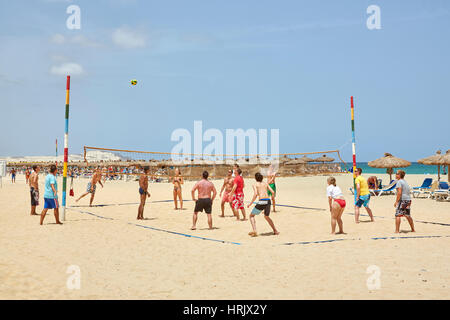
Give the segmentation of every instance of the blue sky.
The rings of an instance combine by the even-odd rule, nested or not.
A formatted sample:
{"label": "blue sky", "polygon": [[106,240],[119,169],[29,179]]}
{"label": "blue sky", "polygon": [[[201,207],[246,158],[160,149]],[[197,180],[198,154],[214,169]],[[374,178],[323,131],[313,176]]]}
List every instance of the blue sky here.
{"label": "blue sky", "polygon": [[[350,95],[355,96],[357,160],[367,161],[380,157],[385,152],[413,161],[449,147],[448,120],[450,116],[450,3],[446,0],[424,1],[350,1],[249,0],[243,1],[193,0],[187,1],[111,0],[107,1],[18,0],[0,2],[0,95],[1,121],[0,155],[53,155],[55,137],[62,149],[64,129],[65,72],[72,72],[69,153],[81,153],[83,145],[169,152],[176,143],[170,141],[171,132],[178,128],[193,129],[193,120],[202,120],[204,128],[232,129],[271,128],[280,129],[280,152],[307,152],[340,148],[345,160],[351,160]],[[76,3],[81,9],[81,30],[68,30],[66,7]],[[373,3],[381,8],[381,30],[367,30],[367,7]],[[128,81],[135,78],[139,81],[138,86],[131,87]]]}

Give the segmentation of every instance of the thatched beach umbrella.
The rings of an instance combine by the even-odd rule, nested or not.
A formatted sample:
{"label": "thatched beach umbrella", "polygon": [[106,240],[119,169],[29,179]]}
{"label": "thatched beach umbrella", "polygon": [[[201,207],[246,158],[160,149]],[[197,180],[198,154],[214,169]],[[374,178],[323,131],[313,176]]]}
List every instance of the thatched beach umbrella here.
{"label": "thatched beach umbrella", "polygon": [[302,159],[294,159],[289,161],[283,164],[287,165],[293,165],[306,164],[307,162]]}
{"label": "thatched beach umbrella", "polygon": [[314,162],[332,162],[336,159],[329,157],[328,157],[325,155],[322,156],[314,159]]}
{"label": "thatched beach umbrella", "polygon": [[314,159],[310,158],[305,155],[302,157],[298,159],[301,160],[305,162],[305,163],[308,162],[314,162]]}
{"label": "thatched beach umbrella", "polygon": [[443,165],[447,165],[448,181],[449,183],[450,181],[450,149],[448,150],[447,150],[446,154],[442,156],[441,163]]}
{"label": "thatched beach umbrella", "polygon": [[440,181],[440,167],[442,163],[443,165],[443,155],[441,155],[441,151],[439,149],[434,155],[418,160],[418,164],[419,163],[427,165],[437,165],[438,167],[438,181]]}
{"label": "thatched beach umbrella", "polygon": [[410,166],[412,164],[408,161],[400,158],[398,158],[389,153],[385,153],[385,156],[381,158],[371,161],[367,164],[371,167],[378,168],[386,168],[387,172],[390,176],[390,180],[392,180],[392,175],[394,167],[395,168],[401,168]]}

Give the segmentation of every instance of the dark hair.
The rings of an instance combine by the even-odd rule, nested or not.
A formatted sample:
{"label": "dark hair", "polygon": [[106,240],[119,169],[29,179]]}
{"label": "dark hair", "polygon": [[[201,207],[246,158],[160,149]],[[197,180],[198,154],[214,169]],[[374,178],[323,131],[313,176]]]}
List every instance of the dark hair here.
{"label": "dark hair", "polygon": [[148,172],[149,171],[149,167],[148,166],[144,166],[146,167],[143,167],[144,172]]}
{"label": "dark hair", "polygon": [[56,172],[57,168],[56,165],[51,165],[50,168],[50,173],[52,173]]}
{"label": "dark hair", "polygon": [[242,174],[242,170],[238,167],[237,171],[240,176]]}
{"label": "dark hair", "polygon": [[403,179],[404,178],[406,173],[404,172],[406,171],[401,170],[397,170],[397,174],[399,174],[399,176]]}
{"label": "dark hair", "polygon": [[38,167],[37,165],[33,165],[32,168],[35,172]]}
{"label": "dark hair", "polygon": [[363,174],[361,173],[363,172],[361,168],[357,168],[356,170],[357,170],[359,174]]}
{"label": "dark hair", "polygon": [[257,182],[261,182],[263,181],[263,177],[261,173],[257,172],[255,175],[255,179]]}
{"label": "dark hair", "polygon": [[206,171],[203,171],[202,176],[204,179],[208,179],[209,174],[208,171],[204,170]]}
{"label": "dark hair", "polygon": [[240,168],[239,164],[235,163],[234,166],[238,168]]}

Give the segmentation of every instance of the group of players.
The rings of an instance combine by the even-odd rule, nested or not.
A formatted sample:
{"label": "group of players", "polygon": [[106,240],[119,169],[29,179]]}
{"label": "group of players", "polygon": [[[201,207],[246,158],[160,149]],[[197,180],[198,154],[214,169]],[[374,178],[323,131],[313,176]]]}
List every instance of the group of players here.
{"label": "group of players", "polygon": [[[275,210],[276,185],[275,181],[277,172],[270,166],[267,173],[267,181],[264,181],[263,175],[259,172],[255,174],[255,183],[253,187],[253,196],[247,207],[248,208],[258,199],[250,214],[250,219],[252,230],[249,235],[253,237],[257,236],[255,216],[263,212],[265,219],[272,229],[275,236],[279,234],[270,216],[271,207]],[[225,206],[228,202],[236,220],[247,221],[244,203],[244,180],[242,176],[242,171],[236,163],[233,169],[228,171],[219,194],[221,201],[221,218],[225,217]],[[207,215],[209,229],[213,229],[212,216],[212,205],[217,195],[216,189],[213,183],[208,180],[209,174],[205,169],[202,174],[202,179],[195,184],[191,191],[191,195],[195,205],[191,230],[195,230],[198,218],[198,213],[204,211]],[[399,230],[401,217],[405,217],[411,226],[411,231],[414,232],[414,224],[410,214],[411,203],[410,188],[404,179],[405,172],[399,169],[396,174],[396,182],[397,196],[394,205],[396,209],[396,234]],[[346,205],[342,191],[336,184],[336,178],[328,177],[327,193],[331,218],[331,224],[332,234],[336,234],[336,225],[339,229],[338,234],[344,234],[343,223],[341,218]],[[41,214],[40,224],[42,225],[46,214],[49,209],[54,209],[56,224],[62,224],[59,220],[58,190],[56,177],[57,167],[52,165],[45,179],[44,208]],[[372,211],[369,206],[370,196],[369,187],[366,179],[361,176],[362,170],[358,167],[356,173],[355,222],[359,223],[360,208],[364,206],[372,222],[374,218]],[[149,167],[144,167],[139,179],[139,187],[140,203],[138,209],[137,220],[143,220],[146,200],[150,196],[149,189]],[[36,208],[39,203],[39,186],[38,182],[40,168],[33,165],[33,172],[26,178],[30,187],[31,203],[31,215],[37,215]],[[183,209],[182,187],[184,180],[178,167],[174,176],[169,179],[173,185],[173,193],[175,210]],[[90,205],[91,207],[95,196],[97,182],[103,189],[101,169],[93,171],[92,179],[88,182],[86,190],[76,201],[90,194]]]}
{"label": "group of players", "polygon": [[[275,203],[276,187],[275,182],[276,172],[270,166],[268,174],[268,181],[264,183],[262,173],[256,173],[255,178],[256,182],[253,186],[254,194],[252,199],[247,208],[251,206],[257,198],[258,200],[250,215],[250,219],[252,230],[249,235],[253,237],[257,237],[256,223],[255,216],[263,212],[265,219],[271,227],[274,235],[278,235],[279,233],[270,217],[271,205],[275,209]],[[233,169],[228,170],[227,177],[225,177],[219,196],[221,199],[221,215],[218,217],[225,217],[225,204],[229,203],[231,209],[237,220],[246,221],[246,213],[244,203],[244,180],[242,176],[242,171],[236,163]],[[196,230],[196,226],[199,212],[206,212],[209,229],[213,229],[212,216],[212,205],[217,195],[217,191],[213,183],[208,180],[209,174],[205,169],[202,174],[202,179],[195,184],[191,191],[191,195],[195,205],[191,230]],[[143,215],[146,200],[150,195],[148,188],[148,182],[149,168],[144,166],[144,171],[139,180],[140,206],[139,204],[137,220],[145,219]],[[175,210],[183,210],[182,187],[184,180],[179,169],[177,168],[174,176],[169,179],[173,185],[173,193]],[[177,206],[179,201],[180,207]]]}

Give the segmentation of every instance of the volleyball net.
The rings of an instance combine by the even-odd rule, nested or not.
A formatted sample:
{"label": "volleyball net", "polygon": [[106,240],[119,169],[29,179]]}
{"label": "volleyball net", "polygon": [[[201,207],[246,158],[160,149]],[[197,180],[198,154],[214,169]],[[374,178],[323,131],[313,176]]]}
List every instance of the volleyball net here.
{"label": "volleyball net", "polygon": [[233,165],[238,164],[242,170],[244,176],[250,176],[258,172],[265,173],[270,169],[277,172],[281,176],[290,176],[324,174],[348,172],[348,165],[342,160],[339,150],[333,150],[299,153],[267,154],[202,154],[161,152],[128,150],[98,147],[84,146],[84,166],[91,168],[101,168],[107,172],[118,176],[125,175],[134,175],[142,173],[142,169],[147,166],[150,170],[150,175],[157,179],[162,179],[172,176],[177,168],[185,178],[199,179],[203,170],[207,170],[212,178],[224,178]]}

